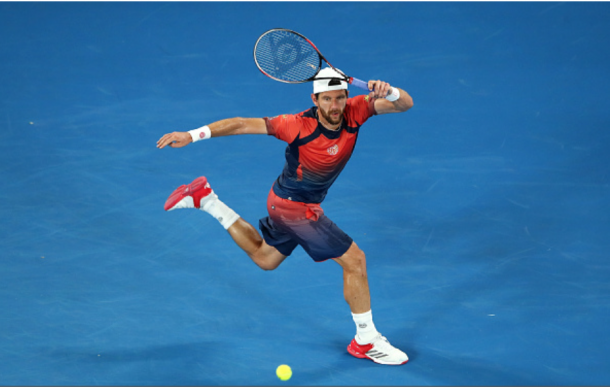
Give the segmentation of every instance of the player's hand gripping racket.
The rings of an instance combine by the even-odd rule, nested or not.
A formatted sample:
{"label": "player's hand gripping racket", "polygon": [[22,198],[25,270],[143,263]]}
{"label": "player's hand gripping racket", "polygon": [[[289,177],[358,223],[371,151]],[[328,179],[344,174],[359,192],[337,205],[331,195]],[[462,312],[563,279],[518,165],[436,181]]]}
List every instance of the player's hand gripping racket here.
{"label": "player's hand gripping racket", "polygon": [[367,82],[348,76],[331,65],[311,41],[304,36],[294,31],[280,28],[276,28],[263,33],[258,39],[254,48],[254,59],[257,66],[262,73],[275,80],[287,83],[303,83],[319,79],[334,79],[332,78],[315,78],[321,69],[323,61],[344,77],[343,81],[370,92]]}

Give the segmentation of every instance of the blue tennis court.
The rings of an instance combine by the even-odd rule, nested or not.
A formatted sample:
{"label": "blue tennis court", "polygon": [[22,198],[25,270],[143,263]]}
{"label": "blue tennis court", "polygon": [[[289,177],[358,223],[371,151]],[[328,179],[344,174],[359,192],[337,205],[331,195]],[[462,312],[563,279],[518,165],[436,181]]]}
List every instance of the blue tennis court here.
{"label": "blue tennis court", "polygon": [[[430,2],[58,2],[1,2],[0,7],[0,174],[0,243],[0,385],[608,385],[610,381],[610,342],[606,337],[610,323],[610,176],[608,91],[610,87],[610,4],[605,2]],[[179,149],[156,149],[156,142],[164,133],[189,130],[223,118],[273,116],[311,108],[311,84],[290,85],[272,81],[258,71],[251,56],[256,37],[273,26],[293,29],[310,38],[335,66],[360,79],[383,79],[410,92],[416,106],[404,114],[373,117],[363,126],[355,153],[323,204],[326,213],[366,251],[374,320],[379,331],[411,357],[405,366],[389,367],[352,357],[345,351],[356,330],[343,296],[341,267],[334,262],[314,263],[300,247],[274,272],[259,270],[212,217],[195,210],[164,212],[163,203],[175,188],[205,174],[222,200],[253,225],[266,215],[266,195],[283,167],[285,143],[268,136],[239,136],[214,139]],[[294,375],[283,383],[274,374],[279,364],[291,365]]]}

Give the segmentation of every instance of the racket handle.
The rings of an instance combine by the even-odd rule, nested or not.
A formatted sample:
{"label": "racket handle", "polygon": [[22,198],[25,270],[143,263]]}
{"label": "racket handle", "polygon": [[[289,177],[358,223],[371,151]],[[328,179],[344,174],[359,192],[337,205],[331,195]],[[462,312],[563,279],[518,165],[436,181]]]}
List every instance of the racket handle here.
{"label": "racket handle", "polygon": [[354,86],[358,87],[362,89],[370,92],[372,90],[369,90],[368,85],[368,83],[363,81],[356,78],[350,78],[350,79],[349,83]]}

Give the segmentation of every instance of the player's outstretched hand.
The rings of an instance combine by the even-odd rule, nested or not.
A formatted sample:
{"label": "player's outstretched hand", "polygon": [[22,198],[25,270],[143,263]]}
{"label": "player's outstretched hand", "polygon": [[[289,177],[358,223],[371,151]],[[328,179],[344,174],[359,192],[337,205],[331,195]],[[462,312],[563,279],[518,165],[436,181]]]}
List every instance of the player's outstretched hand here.
{"label": "player's outstretched hand", "polygon": [[191,135],[187,132],[175,132],[169,133],[164,135],[157,143],[157,148],[161,149],[165,147],[165,146],[169,146],[173,148],[178,148],[183,147],[191,143],[192,139]]}
{"label": "player's outstretched hand", "polygon": [[385,98],[391,90],[389,83],[378,80],[369,80],[368,85],[370,91],[369,96],[374,99]]}

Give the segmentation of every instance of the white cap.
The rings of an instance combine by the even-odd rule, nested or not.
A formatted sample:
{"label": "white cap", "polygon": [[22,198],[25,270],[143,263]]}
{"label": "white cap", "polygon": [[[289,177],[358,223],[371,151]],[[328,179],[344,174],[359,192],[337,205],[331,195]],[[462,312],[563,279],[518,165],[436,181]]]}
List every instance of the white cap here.
{"label": "white cap", "polygon": [[[340,83],[333,79],[327,79],[315,80],[313,83],[313,93],[315,94],[328,91],[339,90],[348,90],[348,83],[343,80],[344,76],[333,69],[328,67],[321,70],[316,76],[316,78],[336,78],[340,80]],[[329,85],[330,82],[333,85]]]}

